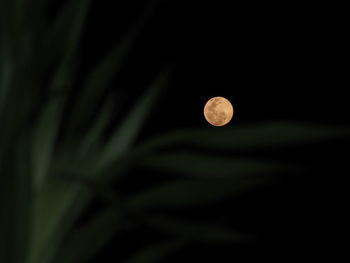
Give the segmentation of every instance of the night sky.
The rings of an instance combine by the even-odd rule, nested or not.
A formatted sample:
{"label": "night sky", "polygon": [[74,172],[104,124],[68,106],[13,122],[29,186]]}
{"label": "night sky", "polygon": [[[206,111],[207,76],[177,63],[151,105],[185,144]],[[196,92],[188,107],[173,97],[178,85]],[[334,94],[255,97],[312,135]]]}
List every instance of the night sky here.
{"label": "night sky", "polygon": [[[114,85],[106,96],[120,98],[121,114],[115,116],[116,123],[132,107],[132,103],[143,94],[158,72],[168,65],[171,69],[171,80],[141,133],[139,141],[173,129],[209,127],[203,116],[203,108],[206,101],[213,96],[224,96],[231,101],[235,109],[235,115],[229,126],[268,121],[291,121],[343,126],[349,124],[349,107],[348,98],[345,94],[348,84],[349,32],[344,8],[318,4],[233,4],[229,1],[169,1],[160,2],[150,19],[145,22],[128,56],[127,61],[120,74],[115,77]],[[304,259],[311,263],[321,259],[341,263],[347,252],[344,241],[345,205],[346,144],[333,142],[326,144],[292,148],[278,152],[259,152],[254,155],[272,157],[308,167],[307,171],[285,180],[277,180],[275,184],[241,198],[224,202],[218,207],[198,208],[194,213],[208,220],[215,218],[258,237],[256,243],[211,247],[191,247],[174,255],[172,262],[254,262],[299,262]],[[85,66],[81,69],[81,75],[112,47],[114,42],[120,39],[145,9],[147,1],[123,1],[114,4],[95,1],[83,40],[81,60]],[[116,239],[101,257],[112,257],[116,243],[126,255],[133,244],[141,246],[155,240],[161,240],[162,234],[141,228],[133,233]],[[122,192],[133,192],[137,187],[162,179],[155,173],[143,180],[136,169],[116,188]],[[177,214],[189,219],[195,216],[189,211],[182,211]]]}
{"label": "night sky", "polygon": [[[291,5],[269,6],[239,5],[229,6],[226,2],[196,4],[190,2],[185,4],[177,1],[165,1],[160,4],[152,17],[146,23],[132,51],[123,77],[139,96],[141,91],[136,82],[147,81],[160,65],[171,64],[174,68],[173,79],[164,99],[164,106],[170,103],[176,107],[180,101],[183,106],[180,110],[188,114],[173,113],[168,121],[174,125],[201,125],[201,119],[196,117],[196,111],[208,97],[221,94],[230,98],[237,105],[237,121],[242,122],[278,119],[305,120],[326,123],[347,123],[346,114],[345,87],[347,79],[346,64],[348,37],[345,20],[341,8],[318,5]],[[88,62],[94,62],[95,58],[111,46],[121,33],[125,32],[142,10],[142,5],[136,1],[128,1],[128,4],[112,6],[97,4],[97,8],[92,13],[87,28],[86,51],[84,57]],[[163,110],[168,114],[169,110]]]}

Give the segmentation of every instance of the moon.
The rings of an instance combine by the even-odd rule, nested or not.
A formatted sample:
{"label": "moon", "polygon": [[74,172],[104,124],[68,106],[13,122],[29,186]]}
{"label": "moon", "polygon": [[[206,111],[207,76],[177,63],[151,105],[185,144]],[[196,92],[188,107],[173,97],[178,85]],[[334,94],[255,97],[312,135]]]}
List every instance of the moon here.
{"label": "moon", "polygon": [[233,107],[229,100],[223,97],[218,96],[212,98],[208,100],[204,107],[204,114],[205,118],[211,125],[216,126],[223,126],[227,124],[231,121],[234,112]]}

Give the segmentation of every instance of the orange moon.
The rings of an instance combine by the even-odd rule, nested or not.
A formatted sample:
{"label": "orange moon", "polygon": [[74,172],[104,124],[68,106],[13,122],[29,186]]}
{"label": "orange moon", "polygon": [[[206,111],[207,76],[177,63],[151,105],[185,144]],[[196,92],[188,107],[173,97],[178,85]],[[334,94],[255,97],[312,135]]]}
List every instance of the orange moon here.
{"label": "orange moon", "polygon": [[214,97],[207,101],[204,108],[204,114],[205,118],[211,125],[216,126],[223,126],[227,124],[231,121],[234,112],[233,107],[229,100],[223,97],[217,96],[219,97]]}

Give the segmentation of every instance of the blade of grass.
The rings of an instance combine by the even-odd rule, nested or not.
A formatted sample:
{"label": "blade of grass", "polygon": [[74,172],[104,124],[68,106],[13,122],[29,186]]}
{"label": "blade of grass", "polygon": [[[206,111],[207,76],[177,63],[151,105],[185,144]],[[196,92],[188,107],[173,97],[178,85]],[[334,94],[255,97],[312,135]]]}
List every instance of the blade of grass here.
{"label": "blade of grass", "polygon": [[221,129],[212,128],[208,129],[195,129],[170,132],[166,134],[158,136],[139,146],[135,152],[139,153],[152,151],[164,147],[179,144],[191,145],[206,148],[222,150],[240,150],[238,151],[261,149],[267,149],[291,146],[328,140],[332,140],[346,137],[350,134],[348,128],[327,126],[303,123],[283,122],[273,122],[265,124],[242,125],[235,127],[224,127]]}
{"label": "blade of grass", "polygon": [[111,100],[108,100],[105,104],[92,127],[88,129],[87,134],[83,137],[79,151],[79,157],[85,156],[94,149],[96,150],[101,139],[102,135],[105,130],[112,115],[113,108],[113,104]]}
{"label": "blade of grass", "polygon": [[[62,218],[72,205],[79,192],[79,187],[75,185],[71,185],[66,183],[56,183],[48,182],[45,186],[37,192],[35,198],[34,225],[33,227],[34,231],[32,246],[33,244],[32,252],[30,258],[31,262],[38,262],[45,250],[45,246],[52,241],[60,226]],[[66,4],[76,4],[77,10],[72,23],[70,30],[67,34],[67,44],[64,49],[65,53],[63,54],[62,59],[53,78],[51,86],[51,91],[55,92],[72,84],[73,64],[81,34],[83,25],[88,12],[90,0],[74,2],[69,2]],[[47,143],[47,151],[52,150],[52,144]],[[47,160],[41,168],[44,172],[47,167],[43,166],[49,162]],[[48,137],[48,142],[53,139],[52,133]],[[55,246],[51,246],[51,250],[55,251]],[[54,125],[56,120],[52,120]],[[52,131],[56,131],[53,126]],[[51,204],[46,203],[50,200]],[[53,113],[49,111],[50,115]],[[41,232],[43,228],[45,231]],[[53,252],[48,251],[49,254]]]}
{"label": "blade of grass", "polygon": [[233,230],[229,228],[214,224],[204,223],[196,221],[197,222],[191,222],[167,217],[161,216],[154,216],[146,219],[146,223],[147,225],[160,230],[164,232],[172,234],[177,236],[177,238],[183,238],[190,241],[200,242],[207,243],[216,243],[247,242],[252,238],[239,232]]}
{"label": "blade of grass", "polygon": [[[14,67],[14,63],[12,55],[13,50],[12,49],[11,42],[9,39],[9,34],[7,26],[6,16],[4,15],[0,17],[0,30],[1,34],[0,43],[0,120],[3,113],[3,109],[5,105],[6,101],[7,94],[10,87],[11,79],[13,73]],[[4,5],[3,8],[7,8]]]}
{"label": "blade of grass", "polygon": [[23,134],[8,148],[7,155],[1,158],[0,173],[1,178],[0,191],[0,216],[1,220],[0,231],[0,262],[25,262],[28,246],[28,239],[30,234],[30,222],[31,206],[32,202],[31,198],[32,188],[28,141],[28,134]]}
{"label": "blade of grass", "polygon": [[[99,176],[111,173],[115,174],[121,172],[117,167],[123,167],[127,162],[122,161],[122,164],[119,159],[130,147],[138,134],[161,90],[166,83],[169,74],[169,70],[164,70],[157,78],[146,93],[146,94],[142,96],[126,117],[112,134],[112,135],[102,148],[97,150],[91,156],[87,155],[82,162],[65,165],[69,159],[65,158],[65,151],[63,151],[63,164],[59,163],[55,168],[59,173],[66,172],[76,176],[87,176],[91,177],[95,176]],[[96,136],[88,133],[86,138],[91,135],[91,139]],[[94,129],[100,130],[97,124]],[[111,176],[106,175],[107,178]]]}
{"label": "blade of grass", "polygon": [[9,44],[6,40],[1,40],[0,43],[0,64],[0,123],[0,128],[1,126],[0,135],[0,161],[3,155],[6,155],[5,150],[8,148],[4,145],[8,144],[13,133],[12,130],[14,125],[12,123],[9,114],[10,113],[4,110],[10,105],[11,101],[8,100],[8,95],[10,88],[11,83],[13,74],[13,61],[10,55],[10,51]]}
{"label": "blade of grass", "polygon": [[[75,0],[71,1],[67,1],[58,14],[51,25],[49,25],[46,34],[44,35],[42,52],[45,54],[42,56],[43,62],[43,67],[47,69],[63,56],[70,56],[73,51],[76,44],[74,42],[78,41],[82,25],[82,22],[87,12],[87,8],[89,4],[89,1],[79,0]],[[80,3],[84,4],[83,8],[80,12],[80,19],[77,19],[76,15],[80,7]],[[75,25],[72,29],[72,24]],[[83,10],[83,14],[81,13]]]}
{"label": "blade of grass", "polygon": [[31,243],[31,254],[29,260],[32,263],[48,263],[60,245],[62,238],[66,233],[81,211],[85,208],[86,204],[89,200],[83,195],[81,186],[68,181],[53,177],[48,177],[46,180],[44,185],[35,193],[34,198],[33,224],[32,228],[33,232]]}
{"label": "blade of grass", "polygon": [[87,78],[84,84],[84,87],[72,113],[70,127],[74,130],[78,124],[79,125],[87,120],[96,109],[98,103],[102,97],[106,89],[111,83],[116,74],[122,66],[127,56],[132,48],[136,38],[151,16],[156,8],[158,0],[152,0],[150,4],[129,31],[115,47],[111,50],[109,54],[92,69]]}
{"label": "blade of grass", "polygon": [[182,180],[163,184],[136,194],[130,197],[126,201],[126,205],[128,209],[137,211],[157,207],[165,207],[169,208],[174,207],[182,207],[214,203],[228,197],[238,195],[247,190],[263,185],[267,181],[267,177],[251,178],[237,178],[233,177],[229,178],[224,177],[220,178],[207,178],[199,180],[198,179]]}
{"label": "blade of grass", "polygon": [[15,36],[14,32],[15,18],[14,13],[15,15],[15,1],[0,1],[0,27],[1,33],[0,38],[1,36],[1,42],[5,42],[4,41],[8,42],[9,45],[12,49],[15,45]]}
{"label": "blade of grass", "polygon": [[54,100],[49,102],[46,107],[43,111],[34,130],[33,137],[33,144],[32,148],[33,150],[32,157],[34,173],[34,184],[36,188],[40,187],[44,180],[47,175],[52,158],[54,154],[54,149],[57,136],[63,108],[62,98],[57,98]]}
{"label": "blade of grass", "polygon": [[12,176],[14,176],[15,184],[15,198],[14,202],[15,210],[15,215],[13,219],[14,229],[14,237],[15,241],[13,249],[13,262],[26,262],[28,255],[29,241],[31,233],[31,228],[32,196],[33,189],[32,186],[32,180],[30,156],[30,150],[28,140],[29,135],[26,135],[21,137],[18,142],[16,151],[15,172]]}
{"label": "blade of grass", "polygon": [[[12,10],[8,9],[5,9],[6,12],[11,14],[12,21],[8,24],[12,26],[12,37],[17,51],[23,51],[26,49],[26,45],[28,46],[32,46],[32,41],[23,43],[24,39],[30,40],[34,40],[34,36],[37,37],[42,35],[42,31],[46,24],[46,14],[47,0],[35,0],[31,1],[23,0],[15,0],[13,1],[1,1],[4,2],[10,2],[12,5]],[[26,54],[21,53],[21,57]]]}
{"label": "blade of grass", "polygon": [[53,262],[55,263],[59,263],[63,262],[68,263],[76,263],[85,262],[93,258],[113,237],[120,228],[120,215],[113,209],[108,208],[98,213],[96,216],[83,226],[76,230],[66,241]]}
{"label": "blade of grass", "polygon": [[136,252],[134,256],[133,256],[124,262],[126,263],[149,263],[164,262],[165,258],[180,249],[185,245],[186,245],[186,241],[178,240],[175,241],[162,243],[154,244],[138,251]]}
{"label": "blade of grass", "polygon": [[107,141],[106,145],[102,151],[96,166],[98,168],[104,167],[109,165],[119,158],[124,153],[128,150],[134,141],[147,117],[151,110],[153,105],[158,97],[160,91],[166,83],[169,73],[168,69],[159,75],[154,83],[144,95],[140,99],[136,104],[131,111],[117,128],[110,139]]}
{"label": "blade of grass", "polygon": [[171,153],[155,154],[147,156],[139,161],[137,163],[144,167],[162,171],[165,172],[178,173],[191,176],[205,177],[208,176],[241,176],[253,174],[261,174],[282,171],[287,169],[286,165],[270,161],[238,158],[191,153],[183,152],[177,152],[175,153]]}
{"label": "blade of grass", "polygon": [[[66,3],[69,5],[72,4],[72,5],[76,4],[76,11],[70,30],[67,35],[67,43],[64,49],[64,52],[62,56],[62,59],[55,74],[52,82],[51,91],[55,92],[68,87],[72,84],[72,79],[75,59],[77,54],[77,49],[82,33],[83,26],[88,13],[89,8],[91,0],[79,0],[78,2],[74,1]],[[65,18],[65,13],[63,15]]]}
{"label": "blade of grass", "polygon": [[[39,222],[44,218],[48,221],[49,224],[46,228],[45,235],[41,237],[39,233],[38,235],[40,240],[35,242],[38,243],[38,247],[33,251],[37,251],[35,256],[33,256],[33,260],[38,259],[43,251],[45,246],[45,242],[54,238],[55,231],[60,225],[60,221],[62,217],[67,211],[75,198],[77,198],[77,189],[66,186],[58,192],[57,193],[52,201],[56,210],[49,212],[50,216],[41,214],[39,211],[37,213],[38,218],[35,220]],[[146,98],[142,100],[140,104],[138,109],[131,114],[132,118],[131,121],[126,121],[123,132],[118,134],[123,136],[116,139],[115,143],[119,144],[119,140],[124,139],[125,128],[131,128],[129,129],[139,128],[143,119],[145,112],[150,105],[149,103],[153,101],[154,96],[156,92],[160,87],[157,82],[156,84]],[[45,195],[52,195],[52,191],[45,193],[37,199],[42,202],[47,203],[46,199],[50,199]],[[65,198],[58,199],[58,195],[64,196]],[[38,210],[47,211],[44,207]],[[59,189],[59,187],[57,186],[54,188]],[[43,226],[43,221],[40,225]],[[127,136],[131,136],[128,133]]]}
{"label": "blade of grass", "polygon": [[14,194],[14,188],[13,186],[14,176],[10,176],[12,173],[10,165],[10,161],[13,156],[9,151],[5,157],[1,158],[0,175],[1,180],[0,189],[0,216],[1,220],[0,229],[0,262],[11,262],[11,259],[13,250],[12,246],[14,242],[13,239],[14,234],[13,231],[14,206],[13,204],[15,199]]}
{"label": "blade of grass", "polygon": [[0,1],[0,83],[0,165],[0,176],[1,180],[0,189],[0,216],[1,220],[0,231],[0,262],[11,262],[13,249],[12,247],[14,234],[13,229],[14,206],[13,204],[15,200],[14,192],[14,182],[15,178],[12,174],[11,159],[13,159],[13,147],[11,137],[12,132],[9,126],[10,122],[8,121],[9,117],[7,112],[5,112],[6,106],[8,103],[7,99],[11,83],[14,66],[12,54],[12,41],[10,38],[10,28],[9,28],[11,16],[9,1]]}

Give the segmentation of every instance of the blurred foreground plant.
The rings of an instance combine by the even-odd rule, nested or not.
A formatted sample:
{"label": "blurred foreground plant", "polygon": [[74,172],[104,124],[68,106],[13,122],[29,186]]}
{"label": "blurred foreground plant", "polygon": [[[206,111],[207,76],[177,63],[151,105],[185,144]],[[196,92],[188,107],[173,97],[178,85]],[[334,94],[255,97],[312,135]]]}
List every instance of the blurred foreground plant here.
{"label": "blurred foreground plant", "polygon": [[[65,113],[70,100],[71,89],[75,90],[78,48],[90,1],[79,0],[67,1],[52,23],[47,22],[46,12],[49,1],[39,0],[32,1],[6,0],[1,2],[0,47],[0,168],[1,182],[0,199],[1,205],[0,262],[32,263],[85,262],[97,255],[124,225],[123,220],[131,214],[157,207],[180,207],[210,204],[226,197],[233,196],[260,184],[265,180],[261,175],[287,171],[291,167],[274,162],[248,158],[221,157],[193,152],[169,152],[160,154],[159,150],[178,144],[200,147],[206,150],[248,151],[261,148],[282,147],[338,137],[347,134],[342,130],[320,126],[285,123],[277,123],[217,129],[185,130],[170,132],[138,145],[134,141],[168,77],[169,70],[162,71],[148,90],[136,101],[132,110],[106,139],[105,134],[111,117],[114,101],[107,99],[100,110],[98,104],[124,60],[134,40],[145,21],[152,13],[154,1],[126,36],[91,71],[84,80],[78,94],[79,99],[69,113]],[[171,217],[165,218],[145,217],[143,222],[178,236],[172,242],[146,247],[127,262],[155,262],[163,256],[189,242],[233,242],[244,240],[244,236],[230,229],[198,222],[183,222]],[[122,199],[107,185],[124,175],[130,165],[138,164],[146,169],[182,174],[186,177],[135,193]],[[97,194],[110,200],[110,205],[100,210],[77,228],[73,227]],[[87,127],[84,131],[80,136],[81,127]]]}

